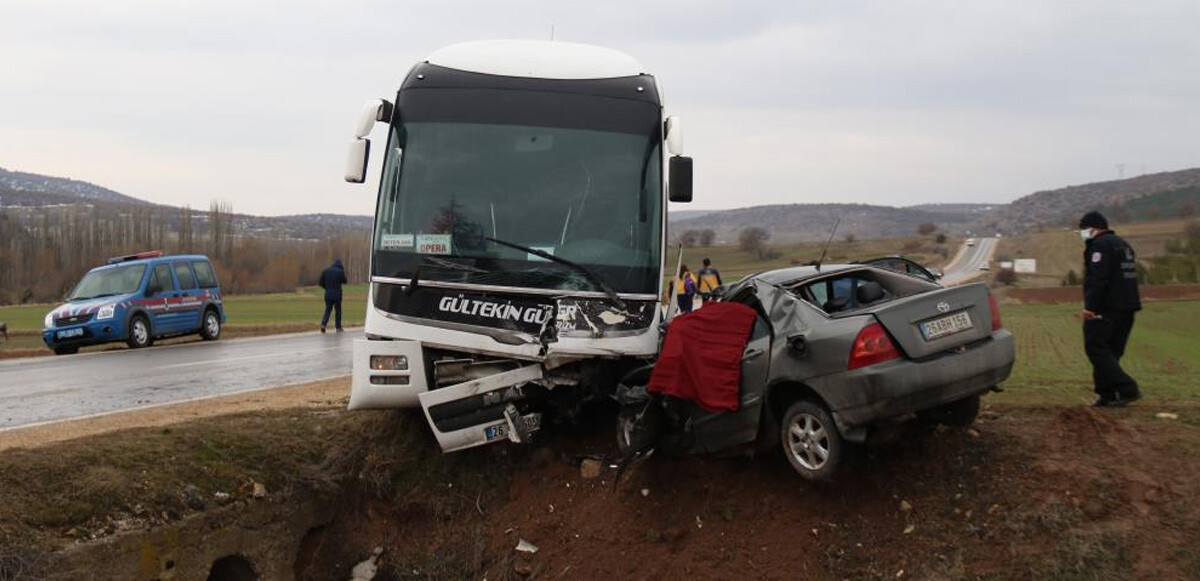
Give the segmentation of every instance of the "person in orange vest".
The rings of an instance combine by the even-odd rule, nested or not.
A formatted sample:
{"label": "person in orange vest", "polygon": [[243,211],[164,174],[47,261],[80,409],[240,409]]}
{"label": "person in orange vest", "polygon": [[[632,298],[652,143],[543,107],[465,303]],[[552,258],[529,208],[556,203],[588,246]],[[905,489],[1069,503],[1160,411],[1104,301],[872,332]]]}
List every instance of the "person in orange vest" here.
{"label": "person in orange vest", "polygon": [[703,268],[697,272],[698,278],[698,291],[702,297],[703,305],[715,300],[714,293],[717,288],[723,284],[719,271],[711,266],[711,262],[709,258],[703,258]]}
{"label": "person in orange vest", "polygon": [[680,313],[690,313],[693,309],[693,305],[694,297],[697,291],[696,281],[686,265],[681,265],[680,271],[675,284],[675,290],[679,307]]}

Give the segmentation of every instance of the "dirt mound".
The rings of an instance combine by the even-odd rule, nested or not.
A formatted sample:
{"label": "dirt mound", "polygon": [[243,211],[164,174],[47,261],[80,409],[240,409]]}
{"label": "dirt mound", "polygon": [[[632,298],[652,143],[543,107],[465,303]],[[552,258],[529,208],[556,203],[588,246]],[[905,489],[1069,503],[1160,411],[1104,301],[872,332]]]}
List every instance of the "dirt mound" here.
{"label": "dirt mound", "polygon": [[1104,446],[1108,452],[1135,451],[1140,445],[1139,433],[1125,422],[1097,408],[1080,406],[1063,409],[1045,426],[1045,435],[1048,445],[1053,449],[1061,449],[1067,446],[1080,450],[1099,451],[1093,449],[1097,446]]}

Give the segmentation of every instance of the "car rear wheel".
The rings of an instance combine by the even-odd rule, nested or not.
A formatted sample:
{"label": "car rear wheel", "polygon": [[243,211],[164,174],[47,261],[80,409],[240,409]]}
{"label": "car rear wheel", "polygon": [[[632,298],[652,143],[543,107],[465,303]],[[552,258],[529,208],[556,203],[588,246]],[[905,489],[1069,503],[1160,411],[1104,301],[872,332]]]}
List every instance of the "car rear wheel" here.
{"label": "car rear wheel", "polygon": [[215,310],[209,309],[204,313],[200,330],[200,336],[205,340],[211,341],[219,338],[221,331],[221,323],[220,318]]}
{"label": "car rear wheel", "polygon": [[842,460],[844,452],[844,442],[830,414],[819,404],[806,400],[802,400],[791,404],[784,415],[781,428],[781,441],[784,454],[788,461],[801,477],[813,481],[829,480]]}
{"label": "car rear wheel", "polygon": [[131,348],[143,348],[152,345],[153,341],[148,320],[142,315],[135,315],[130,321],[128,330],[127,345]]}
{"label": "car rear wheel", "polygon": [[55,355],[65,355],[74,354],[79,351],[79,346],[56,346],[52,348]]}
{"label": "car rear wheel", "polygon": [[918,412],[918,417],[926,421],[957,427],[963,427],[970,426],[976,419],[980,410],[980,402],[981,398],[979,394],[941,405],[931,409]]}

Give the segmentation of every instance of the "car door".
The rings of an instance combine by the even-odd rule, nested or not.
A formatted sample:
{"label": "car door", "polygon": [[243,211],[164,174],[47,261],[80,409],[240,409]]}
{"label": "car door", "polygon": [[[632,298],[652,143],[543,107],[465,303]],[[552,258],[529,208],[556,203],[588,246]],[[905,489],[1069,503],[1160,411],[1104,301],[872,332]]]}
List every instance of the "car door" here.
{"label": "car door", "polygon": [[155,335],[175,332],[176,324],[172,317],[170,301],[177,290],[175,284],[170,265],[166,263],[161,263],[154,266],[147,286],[146,297],[142,302],[151,319],[152,331]]}
{"label": "car door", "polygon": [[197,331],[200,327],[201,310],[203,303],[196,277],[188,261],[172,262],[172,266],[178,286],[170,302],[172,317],[177,323],[176,332],[190,332]]}

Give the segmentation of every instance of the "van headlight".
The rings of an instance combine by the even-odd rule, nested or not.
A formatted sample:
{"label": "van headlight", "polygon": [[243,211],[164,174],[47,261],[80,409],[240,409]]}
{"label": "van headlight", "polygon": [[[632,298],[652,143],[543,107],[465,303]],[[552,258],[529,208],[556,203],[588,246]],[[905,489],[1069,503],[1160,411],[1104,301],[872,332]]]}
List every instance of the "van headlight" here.
{"label": "van headlight", "polygon": [[49,313],[45,315],[44,322],[44,328],[53,328],[54,322],[53,313]]}
{"label": "van headlight", "polygon": [[113,319],[115,311],[115,306],[111,305],[106,305],[99,308],[96,315],[96,320],[102,320]]}

